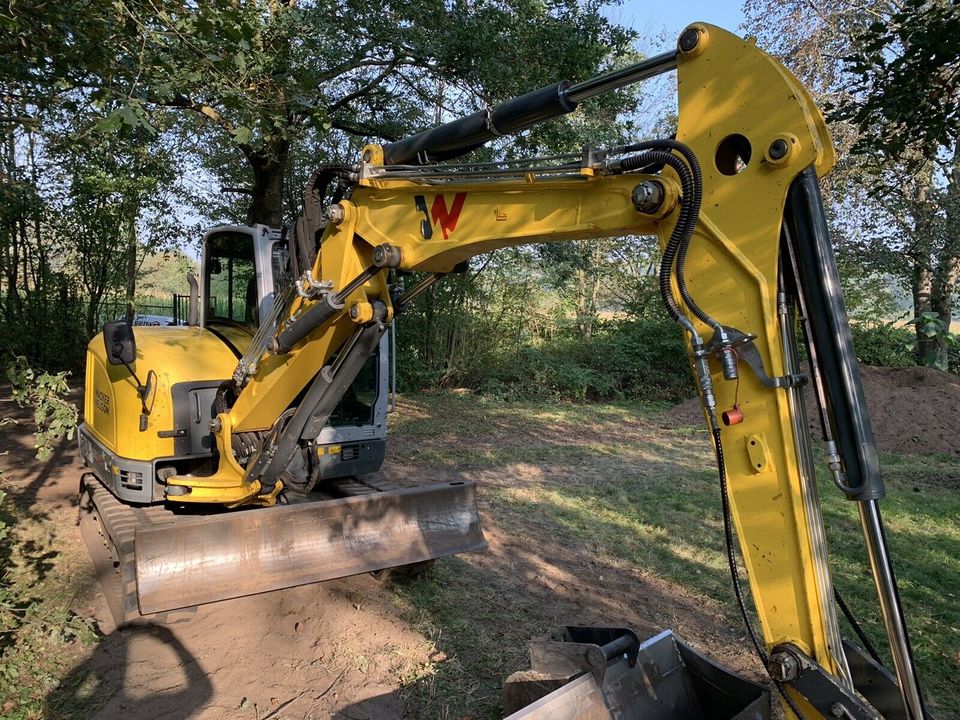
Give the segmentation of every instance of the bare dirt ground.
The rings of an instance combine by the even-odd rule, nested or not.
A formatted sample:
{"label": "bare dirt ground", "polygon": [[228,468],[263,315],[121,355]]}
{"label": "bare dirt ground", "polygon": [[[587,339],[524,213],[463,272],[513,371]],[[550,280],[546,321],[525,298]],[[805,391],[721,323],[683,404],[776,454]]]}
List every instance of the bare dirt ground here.
{"label": "bare dirt ground", "polygon": [[[50,524],[58,547],[49,559],[53,575],[62,575],[74,612],[94,619],[103,637],[91,652],[77,646],[76,665],[48,699],[51,715],[70,712],[68,708],[95,695],[105,700],[94,719],[135,718],[146,720],[165,718],[225,719],[230,718],[386,718],[403,716],[403,702],[395,693],[400,678],[415,675],[417,667],[429,662],[434,646],[400,620],[389,607],[388,593],[371,577],[364,576],[224,602],[170,615],[142,627],[118,630],[113,625],[76,526],[78,481],[82,470],[74,444],[66,443],[43,465],[34,460],[28,422],[0,430],[0,444],[8,453],[2,459],[7,491]],[[4,402],[4,415],[23,415]]]}
{"label": "bare dirt ground", "polygon": [[[878,450],[889,453],[941,453],[960,458],[960,430],[957,425],[957,419],[960,415],[960,378],[939,370],[921,367],[902,368],[887,368],[860,366],[865,396]],[[664,415],[678,424],[696,425],[702,422],[702,413],[698,399],[692,399],[676,406]],[[820,433],[819,421],[813,411],[815,400],[813,388],[808,386],[806,390],[806,404],[809,409],[811,434],[818,438]]]}
{"label": "bare dirt ground", "polygon": [[[77,528],[76,490],[82,470],[74,443],[64,443],[46,464],[33,458],[29,420],[8,401],[0,410],[24,421],[0,431],[5,488],[53,533],[49,583],[65,594],[74,614],[94,619],[102,637],[93,647],[75,646],[73,668],[47,697],[48,717],[168,719],[287,718],[475,718],[496,716],[499,684],[510,671],[525,666],[523,640],[561,624],[629,625],[648,635],[667,626],[720,661],[753,674],[755,667],[736,634],[723,620],[721,609],[679,586],[618,561],[590,543],[573,543],[532,518],[518,532],[509,509],[481,490],[481,512],[490,548],[486,552],[440,561],[436,582],[460,584],[473,596],[471,640],[490,656],[506,659],[489,669],[496,677],[463,677],[467,692],[478,695],[447,702],[436,694],[449,691],[449,682],[434,686],[435,677],[476,673],[470,653],[435,623],[417,623],[391,589],[363,576],[218,603],[161,617],[142,627],[119,630],[112,623]],[[487,489],[541,487],[555,470],[520,464],[508,475],[497,469],[433,468],[429,455],[410,461],[410,454],[444,440],[404,439],[383,472],[391,479],[404,484],[467,478]],[[454,440],[466,451],[495,452],[499,443],[496,426],[475,434],[461,427]],[[526,437],[514,431],[509,442],[516,447],[564,444],[569,435]],[[621,442],[645,436],[644,423],[624,427]],[[607,427],[581,427],[583,438],[609,439]],[[92,703],[97,709],[93,715],[77,715],[72,708]],[[461,711],[476,704],[476,713]]]}

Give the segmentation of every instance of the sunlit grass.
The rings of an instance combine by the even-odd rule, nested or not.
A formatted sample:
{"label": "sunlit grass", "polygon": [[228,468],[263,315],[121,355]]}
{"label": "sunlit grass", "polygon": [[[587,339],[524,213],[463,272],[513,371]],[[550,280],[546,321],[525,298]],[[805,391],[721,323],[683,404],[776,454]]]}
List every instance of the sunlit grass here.
{"label": "sunlit grass", "polygon": [[[700,429],[662,428],[657,416],[662,405],[588,405],[485,402],[453,394],[420,397],[407,401],[417,406],[414,418],[401,412],[393,427],[400,439],[391,451],[399,462],[481,473],[481,500],[500,525],[516,533],[535,530],[572,542],[589,543],[611,559],[680,585],[723,613],[731,627],[731,642],[737,642],[740,620],[733,599],[723,545],[718,484],[707,434]],[[946,456],[890,456],[882,458],[889,495],[881,504],[921,678],[933,711],[941,719],[960,717],[960,492],[960,460]],[[538,607],[518,608],[496,624],[520,625],[504,632],[522,649],[486,645],[487,623],[476,619],[492,606],[476,568],[460,560],[440,565],[434,575],[401,591],[423,626],[442,633],[460,649],[458,676],[449,679],[444,668],[432,679],[429,697],[414,689],[430,717],[458,717],[457,712],[477,712],[478,705],[437,704],[447,688],[455,696],[469,684],[471,698],[495,701],[500,681],[523,660],[524,630],[537,628]],[[819,482],[836,583],[876,646],[883,648],[885,641],[855,505],[844,498],[824,473]],[[476,717],[496,717],[496,707],[481,712]]]}

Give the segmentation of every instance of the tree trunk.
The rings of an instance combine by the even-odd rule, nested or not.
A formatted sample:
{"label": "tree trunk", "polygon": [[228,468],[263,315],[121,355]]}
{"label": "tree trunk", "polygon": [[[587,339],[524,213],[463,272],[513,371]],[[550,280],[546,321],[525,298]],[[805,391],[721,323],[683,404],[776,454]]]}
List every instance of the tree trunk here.
{"label": "tree trunk", "polygon": [[136,214],[132,212],[127,220],[127,241],[126,245],[127,259],[127,275],[125,292],[126,310],[126,321],[132,325],[135,317],[135,300],[137,265],[137,241]]}
{"label": "tree trunk", "polygon": [[[919,318],[925,313],[933,312],[934,276],[933,270],[926,264],[914,263],[912,278],[912,292],[915,318]],[[923,331],[923,323],[918,322],[916,329],[917,346],[916,359],[918,364],[926,366],[936,366],[939,352],[939,344],[936,336],[928,336]]]}
{"label": "tree trunk", "polygon": [[928,302],[923,311],[935,313],[944,330],[933,337],[921,337],[918,331],[918,359],[925,365],[945,370],[949,369],[949,352],[948,335],[952,321],[957,282],[960,277],[960,141],[955,147],[945,190],[945,201],[941,204],[945,211],[944,243],[937,250],[933,259],[935,265],[930,274],[930,284]]}
{"label": "tree trunk", "polygon": [[95,294],[91,293],[87,304],[85,324],[87,337],[92,338],[99,330],[97,323],[102,296],[99,292]]}
{"label": "tree trunk", "polygon": [[248,157],[253,173],[252,196],[247,216],[247,224],[263,224],[273,228],[279,228],[283,220],[283,188],[285,173],[289,152],[289,142],[281,139],[273,139],[268,142],[262,151],[252,153]]}

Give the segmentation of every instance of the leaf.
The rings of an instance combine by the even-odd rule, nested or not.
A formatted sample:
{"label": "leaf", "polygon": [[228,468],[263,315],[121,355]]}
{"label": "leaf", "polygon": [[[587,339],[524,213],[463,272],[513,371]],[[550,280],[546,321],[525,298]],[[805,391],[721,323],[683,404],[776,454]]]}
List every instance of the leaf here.
{"label": "leaf", "polygon": [[249,144],[252,138],[252,130],[249,128],[244,126],[240,126],[234,129],[233,136],[234,141],[238,144],[243,145]]}
{"label": "leaf", "polygon": [[120,111],[114,111],[96,124],[95,128],[98,132],[105,133],[112,133],[117,131],[122,126],[124,121]]}

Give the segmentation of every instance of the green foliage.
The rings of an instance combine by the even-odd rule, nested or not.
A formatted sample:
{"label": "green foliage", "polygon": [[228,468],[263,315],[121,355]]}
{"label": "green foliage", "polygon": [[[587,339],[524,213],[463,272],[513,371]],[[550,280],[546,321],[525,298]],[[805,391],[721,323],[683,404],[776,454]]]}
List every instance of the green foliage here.
{"label": "green foliage", "polygon": [[79,420],[78,407],[64,397],[71,392],[67,382],[68,372],[61,372],[53,374],[32,369],[24,357],[20,356],[7,366],[6,376],[12,387],[12,398],[22,407],[30,404],[34,409],[33,419],[36,426],[35,438],[36,458],[42,462],[48,460],[52,454],[54,445],[63,438],[72,439]]}
{"label": "green foliage", "polygon": [[[95,640],[96,633],[92,619],[78,617],[63,598],[51,598],[38,590],[53,567],[52,561],[59,553],[50,530],[48,516],[10,502],[8,494],[0,489],[0,700],[0,715],[11,720],[35,720],[44,716],[44,697],[56,685],[63,671],[64,645],[76,642],[87,644]],[[54,444],[63,439],[72,437],[78,421],[78,409],[63,396],[68,395],[67,372],[49,373],[32,370],[24,357],[18,357],[6,367],[6,378],[11,384],[11,398],[21,406],[30,405],[34,410],[36,458],[40,463],[50,460]],[[4,417],[1,424],[14,421]]]}
{"label": "green foliage", "polygon": [[917,335],[921,337],[934,342],[936,346],[942,348],[944,352],[935,352],[924,355],[919,359],[924,365],[946,371],[958,365],[958,354],[960,354],[960,338],[957,334],[950,332],[948,324],[935,312],[925,312],[907,322],[915,326]]}
{"label": "green foliage", "polygon": [[900,368],[914,365],[914,350],[916,343],[915,334],[908,329],[887,324],[875,324],[857,323],[850,326],[857,358],[862,363],[875,366]]}
{"label": "green foliage", "polygon": [[199,267],[197,262],[180,251],[151,253],[145,257],[141,265],[138,286],[139,291],[145,296],[137,299],[148,304],[154,303],[161,297],[165,303],[170,303],[173,294],[186,294],[189,289],[187,277],[189,273],[198,274]]}
{"label": "green foliage", "polygon": [[[667,319],[656,291],[641,269],[625,270],[604,240],[599,263],[605,267],[597,277],[614,288],[621,288],[618,319],[591,320],[588,334],[577,306],[570,297],[553,289],[565,279],[569,285],[580,266],[579,247],[571,243],[557,252],[557,258],[570,251],[564,262],[546,272],[540,269],[543,250],[510,249],[495,253],[471,272],[447,277],[404,309],[397,321],[397,363],[400,387],[406,390],[428,387],[466,387],[499,397],[527,397],[584,400],[623,398],[677,399],[693,392],[680,329]],[[604,314],[609,314],[615,299],[609,295],[604,300]],[[627,259],[639,257],[639,253],[626,251]]]}
{"label": "green foliage", "polygon": [[846,57],[847,69],[856,79],[853,90],[862,96],[861,102],[841,108],[837,117],[852,120],[862,134],[855,148],[867,154],[880,148],[886,155],[899,156],[912,147],[919,147],[927,160],[935,159],[941,147],[953,147],[960,134],[960,6],[953,0],[905,0],[886,18],[873,20],[859,40],[856,51]]}
{"label": "green foliage", "polygon": [[513,399],[526,398],[548,398],[580,401],[622,399],[657,400],[678,400],[689,396],[694,392],[681,331],[667,319],[633,319],[599,322],[590,338],[569,333],[534,346],[528,345],[493,359],[470,384],[482,392]]}
{"label": "green foliage", "polygon": [[[196,145],[211,172],[223,180],[226,174],[243,175],[233,184],[251,192],[248,221],[279,225],[282,216],[283,186],[292,156],[309,148],[311,159],[339,154],[352,138],[395,139],[430,124],[443,113],[461,114],[567,77],[579,79],[593,73],[611,57],[626,54],[633,34],[605,18],[603,1],[556,0],[548,3],[478,1],[467,5],[430,1],[353,2],[347,8],[336,2],[296,3],[215,1],[195,4],[125,0],[97,8],[109,19],[98,40],[105,49],[91,55],[95,62],[85,69],[89,97],[104,114],[95,125],[99,132],[154,130],[165,123],[157,117],[178,113],[185,119],[181,127],[188,137],[204,139]],[[245,166],[243,173],[224,172],[223,157]],[[296,195],[304,178],[293,179]],[[100,61],[112,53],[115,61],[105,64]]]}

